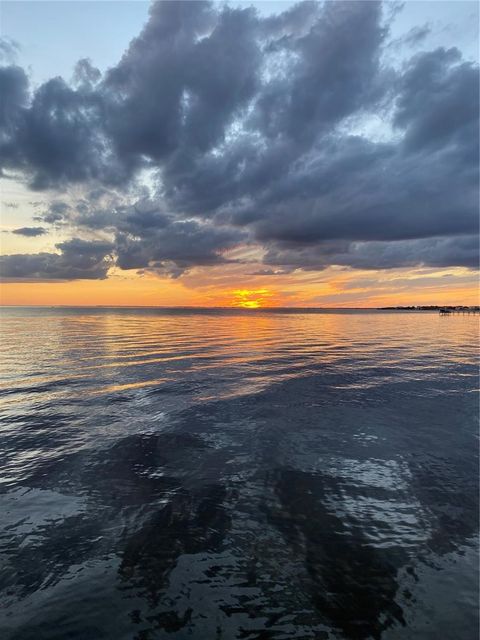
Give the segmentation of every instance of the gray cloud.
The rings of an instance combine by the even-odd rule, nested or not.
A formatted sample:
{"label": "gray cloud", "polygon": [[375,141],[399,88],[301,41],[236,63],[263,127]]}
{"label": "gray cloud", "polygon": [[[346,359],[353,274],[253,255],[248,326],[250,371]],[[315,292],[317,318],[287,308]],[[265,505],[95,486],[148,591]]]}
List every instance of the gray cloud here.
{"label": "gray cloud", "polygon": [[85,58],[78,61],[75,67],[73,77],[73,84],[85,91],[91,90],[99,81],[101,77],[101,73],[97,68],[93,66],[90,59]]}
{"label": "gray cloud", "polygon": [[20,50],[20,45],[16,41],[9,38],[4,37],[0,37],[0,63],[5,64],[14,64]]}
{"label": "gray cloud", "polygon": [[408,32],[398,39],[391,42],[390,46],[395,48],[399,48],[402,46],[412,47],[417,47],[422,44],[427,37],[431,32],[431,25],[427,24],[419,26],[415,26],[408,31]]}
{"label": "gray cloud", "polygon": [[27,237],[37,237],[43,235],[49,232],[45,228],[41,227],[23,227],[12,230],[12,234],[21,235]]}
{"label": "gray cloud", "polygon": [[138,202],[135,206],[126,208],[118,212],[114,224],[118,266],[125,269],[138,268],[152,268],[176,277],[195,266],[209,266],[226,262],[225,252],[248,240],[248,236],[244,230],[227,225],[214,224],[210,221],[194,219],[181,219],[165,213],[158,204],[147,199]]}
{"label": "gray cloud", "polygon": [[239,244],[246,238],[242,231],[226,227],[214,226],[192,220],[169,221],[161,227],[151,228],[145,226],[141,235],[120,231],[116,237],[117,265],[124,269],[155,267],[165,270],[167,264],[172,263],[177,274],[197,265],[209,266],[225,262],[224,251]]}
{"label": "gray cloud", "polygon": [[462,61],[460,52],[453,48],[447,50],[440,48],[434,51],[420,54],[413,59],[399,82],[399,89],[394,120],[395,126],[403,128],[405,132],[403,143],[407,151],[432,150],[452,150],[469,164],[478,160],[478,115],[479,75],[477,67],[471,63]]}
{"label": "gray cloud", "polygon": [[42,221],[48,224],[54,224],[62,222],[65,220],[69,213],[71,208],[68,204],[62,201],[52,201],[48,206],[48,210],[40,216],[37,216],[33,219]]}
{"label": "gray cloud", "polygon": [[[0,68],[0,147],[3,170],[21,170],[33,189],[51,189],[79,185],[89,194],[75,203],[56,201],[39,219],[48,224],[67,222],[75,227],[109,231],[114,239],[112,251],[120,268],[152,269],[177,276],[195,265],[214,265],[226,260],[226,251],[243,242],[255,242],[264,247],[269,274],[288,268],[322,269],[332,263],[361,268],[389,268],[413,264],[478,266],[478,67],[463,60],[458,50],[440,48],[414,55],[399,71],[386,67],[384,51],[392,46],[383,6],[377,2],[301,3],[276,16],[263,18],[252,9],[234,9],[204,2],[163,2],[153,4],[147,24],[116,65],[102,76],[89,60],[78,61],[71,85],[56,77],[32,91],[23,70],[14,66]],[[152,200],[140,195],[136,206],[131,202],[143,169],[149,169],[156,185]],[[382,136],[372,137],[351,123],[367,123],[383,117]],[[404,36],[404,43],[414,46],[425,39],[429,27],[419,25]],[[74,250],[62,250],[63,260],[75,258]]]}
{"label": "gray cloud", "polygon": [[350,242],[340,241],[299,248],[280,248],[276,246],[267,251],[265,258],[266,264],[283,265],[293,268],[302,268],[308,270],[319,270],[331,265],[347,266],[360,269],[386,269],[418,266],[445,267],[454,265],[477,269],[479,265],[478,239],[472,236],[418,239],[406,241],[392,241]]}
{"label": "gray cloud", "polygon": [[15,66],[0,67],[0,156],[1,162],[0,169],[11,166],[17,168],[21,165],[20,154],[17,147],[22,130],[22,113],[28,102],[28,79],[22,68]]}
{"label": "gray cloud", "polygon": [[226,262],[225,252],[249,240],[249,235],[242,229],[229,225],[223,225],[206,220],[179,217],[166,212],[161,201],[144,198],[129,206],[114,193],[100,190],[97,194],[91,194],[91,199],[76,203],[72,215],[76,225],[85,229],[105,230],[113,235],[117,265],[123,269],[153,270],[177,277],[194,266],[209,266]]}
{"label": "gray cloud", "polygon": [[110,256],[113,247],[110,243],[99,241],[86,241],[79,239],[73,239],[56,245],[61,253],[20,254],[0,256],[0,274],[4,281],[66,280],[81,279],[104,279],[111,264]]}

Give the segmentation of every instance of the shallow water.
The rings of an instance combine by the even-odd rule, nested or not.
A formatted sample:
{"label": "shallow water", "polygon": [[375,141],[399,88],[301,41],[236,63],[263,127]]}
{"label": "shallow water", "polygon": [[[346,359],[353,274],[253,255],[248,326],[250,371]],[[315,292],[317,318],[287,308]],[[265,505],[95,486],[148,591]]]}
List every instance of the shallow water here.
{"label": "shallow water", "polygon": [[0,629],[3,640],[80,639],[301,639],[475,640],[478,628],[478,377],[477,370],[478,318],[470,316],[441,317],[434,313],[290,313],[18,308],[2,310],[2,360],[0,454]]}

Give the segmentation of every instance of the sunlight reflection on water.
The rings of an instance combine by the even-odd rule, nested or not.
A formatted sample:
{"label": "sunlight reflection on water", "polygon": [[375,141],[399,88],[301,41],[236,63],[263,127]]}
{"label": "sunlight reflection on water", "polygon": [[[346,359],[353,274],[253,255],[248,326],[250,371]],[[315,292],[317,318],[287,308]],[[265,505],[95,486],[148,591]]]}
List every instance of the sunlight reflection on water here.
{"label": "sunlight reflection on water", "polygon": [[2,637],[18,640],[33,638],[200,638],[376,638],[470,640],[476,629],[478,501],[477,487],[478,381],[477,363],[478,321],[472,315],[446,319],[431,313],[294,313],[13,308],[2,310],[1,454],[0,542],[5,564],[0,579]]}

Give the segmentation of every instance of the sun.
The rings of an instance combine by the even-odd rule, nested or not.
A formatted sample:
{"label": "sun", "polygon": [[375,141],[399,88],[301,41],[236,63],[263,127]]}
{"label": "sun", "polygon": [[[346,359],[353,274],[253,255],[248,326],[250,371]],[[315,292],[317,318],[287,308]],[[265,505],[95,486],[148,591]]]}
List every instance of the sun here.
{"label": "sun", "polygon": [[270,290],[266,289],[248,290],[250,289],[240,289],[232,292],[233,298],[231,302],[231,306],[249,309],[257,309],[265,306],[269,306],[269,300],[274,294]]}

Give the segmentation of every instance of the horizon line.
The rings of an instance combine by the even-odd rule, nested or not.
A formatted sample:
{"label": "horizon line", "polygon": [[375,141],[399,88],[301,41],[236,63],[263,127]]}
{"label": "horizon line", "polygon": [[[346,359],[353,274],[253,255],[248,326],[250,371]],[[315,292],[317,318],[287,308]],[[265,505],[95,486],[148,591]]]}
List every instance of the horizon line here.
{"label": "horizon line", "polygon": [[478,305],[452,304],[397,305],[377,306],[362,307],[356,306],[349,307],[329,306],[316,307],[314,306],[268,306],[252,308],[253,307],[233,306],[217,306],[181,305],[103,305],[81,304],[8,304],[0,303],[0,307],[11,308],[76,308],[135,309],[139,308],[148,309],[189,309],[196,310],[238,310],[251,312],[281,310],[383,310],[406,309],[430,309],[442,307],[449,308],[459,307],[464,308],[478,307]]}

